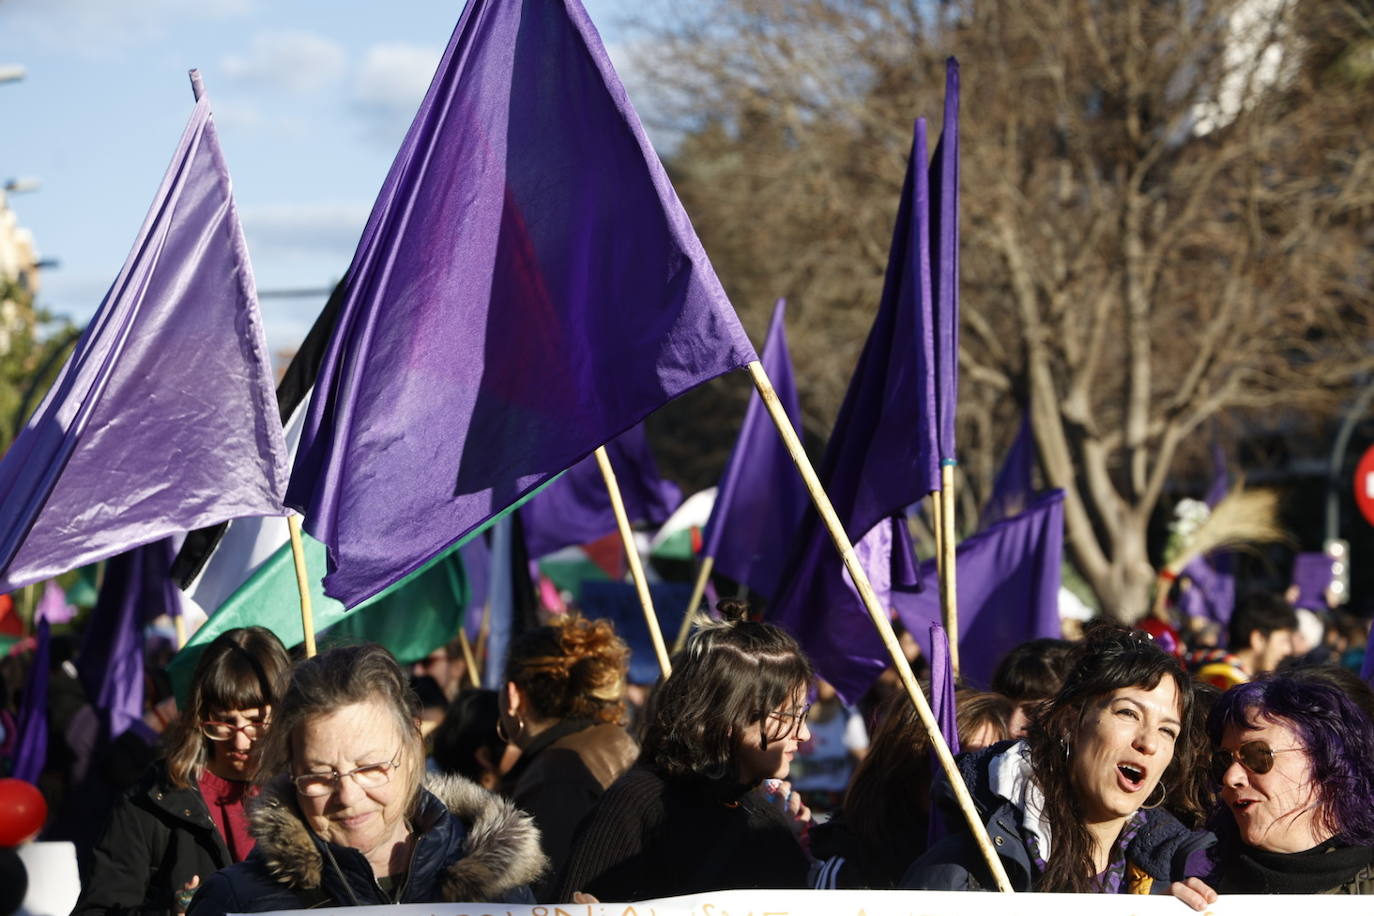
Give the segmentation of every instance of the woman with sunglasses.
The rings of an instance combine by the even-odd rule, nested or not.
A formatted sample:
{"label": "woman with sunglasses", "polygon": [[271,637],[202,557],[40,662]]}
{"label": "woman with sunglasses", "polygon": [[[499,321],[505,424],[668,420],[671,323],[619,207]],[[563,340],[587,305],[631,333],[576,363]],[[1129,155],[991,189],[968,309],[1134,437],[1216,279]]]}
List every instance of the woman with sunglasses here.
{"label": "woman with sunglasses", "polygon": [[[1194,765],[1191,680],[1175,658],[1158,647],[1145,633],[1110,624],[1092,625],[1073,652],[1067,678],[1055,696],[1032,711],[1027,738],[958,757],[959,767],[1014,890],[1078,893],[1166,893],[1172,882],[1207,872],[1205,850],[1215,842],[1210,833],[1191,831],[1164,807]],[[937,842],[908,869],[901,886],[908,889],[989,890],[997,888],[942,774],[932,794],[950,834]]]}
{"label": "woman with sunglasses", "polygon": [[195,668],[186,709],[168,734],[167,754],[116,806],[94,853],[92,872],[74,911],[75,916],[135,910],[146,914],[183,912],[195,888],[217,870],[246,858],[253,846],[243,806],[257,768],[258,741],[265,734],[289,673],[290,661],[278,637],[262,627],[227,630],[205,648]]}
{"label": "woman with sunglasses", "polygon": [[402,669],[386,650],[373,644],[332,649],[299,664],[273,716],[273,725],[262,750],[261,793],[249,810],[250,828],[257,844],[249,858],[209,877],[190,905],[192,915],[437,901],[533,903],[526,886],[545,868],[537,830],[513,805],[455,774],[424,779],[425,757],[417,700]]}
{"label": "woman with sunglasses", "polygon": [[582,892],[602,901],[630,901],[732,888],[803,888],[810,862],[796,838],[809,813],[784,783],[798,746],[811,737],[806,723],[812,667],[793,638],[777,626],[743,619],[747,607],[741,602],[721,601],[722,620],[698,628],[673,660],[672,675],[657,685],[646,710],[646,724],[639,761],[613,784],[576,833],[570,858],[557,883],[554,900],[567,901]]}
{"label": "woman with sunglasses", "polygon": [[1279,893],[1374,894],[1374,723],[1344,692],[1324,683],[1272,675],[1231,689],[1221,696],[1207,722],[1215,751],[1213,770],[1222,808],[1214,821],[1219,842],[1212,855],[1214,869],[1210,878],[1174,885],[1174,894],[1199,910],[1222,894]]}

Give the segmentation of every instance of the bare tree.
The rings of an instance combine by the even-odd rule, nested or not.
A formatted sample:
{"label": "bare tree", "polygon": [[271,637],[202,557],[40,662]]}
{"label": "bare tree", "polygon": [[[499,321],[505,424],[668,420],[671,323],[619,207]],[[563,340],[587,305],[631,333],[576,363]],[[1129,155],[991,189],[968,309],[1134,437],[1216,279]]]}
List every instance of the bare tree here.
{"label": "bare tree", "polygon": [[940,112],[944,55],[957,54],[963,66],[961,452],[969,476],[986,481],[1021,409],[1030,409],[1044,478],[1066,491],[1067,541],[1076,567],[1109,612],[1129,620],[1144,612],[1154,575],[1146,547],[1146,527],[1181,452],[1202,423],[1223,413],[1332,410],[1357,374],[1371,369],[1371,242],[1374,238],[1374,86],[1369,67],[1374,31],[1371,3],[1275,0],[1036,0],[931,4],[907,0],[719,0],[647,16],[638,68],[654,97],[647,107],[679,134],[669,165],[731,296],[755,328],[775,295],[796,303],[792,342],[813,426],[831,422],[876,306],[914,115]]}

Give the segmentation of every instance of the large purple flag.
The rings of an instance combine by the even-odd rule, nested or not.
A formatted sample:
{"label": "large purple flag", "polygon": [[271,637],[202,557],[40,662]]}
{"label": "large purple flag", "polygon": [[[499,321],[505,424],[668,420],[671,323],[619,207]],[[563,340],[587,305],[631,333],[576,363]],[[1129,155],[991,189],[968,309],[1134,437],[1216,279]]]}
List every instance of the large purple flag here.
{"label": "large purple flag", "polygon": [[[1053,490],[1039,496],[1023,514],[998,523],[959,543],[956,553],[960,615],[961,679],[974,686],[986,689],[998,662],[1010,649],[1033,638],[1062,636],[1057,605],[1063,548],[1063,490]],[[922,652],[929,653],[928,627],[941,619],[938,587],[918,594],[893,593],[893,601],[901,621],[921,645]],[[933,560],[922,565],[922,573],[931,580],[936,579]]]}
{"label": "large purple flag", "polygon": [[85,630],[78,659],[78,674],[89,701],[98,710],[112,740],[142,718],[144,694],[144,625],[160,615],[179,612],[179,592],[169,572],[175,553],[170,537],[122,554],[107,562],[99,598]]}
{"label": "large purple flag", "polygon": [[982,511],[979,522],[980,530],[1024,511],[1035,495],[1032,476],[1035,462],[1035,445],[1029,412],[1023,418],[1015,438],[994,481],[992,493]]}
{"label": "large purple flag", "polygon": [[287,482],[286,457],[250,266],[207,100],[199,100],[129,258],[46,398],[0,462],[0,593],[172,534],[242,516],[283,514],[281,495]]}
{"label": "large purple flag", "polygon": [[[883,294],[875,320],[828,443],[819,476],[849,537],[856,542],[881,601],[912,582],[899,581],[915,571],[910,561],[912,550],[904,518],[906,507],[939,488],[929,251],[925,121],[918,120],[894,233]],[[795,634],[822,674],[848,704],[856,703],[888,663],[886,651],[814,508],[805,511],[789,552],[789,566],[768,616]]]}
{"label": "large purple flag", "polygon": [[[1235,579],[1233,573],[1233,557],[1229,551],[1220,551],[1209,555],[1197,557],[1186,565],[1180,576],[1190,579],[1191,586],[1180,591],[1178,602],[1179,611],[1186,617],[1202,617],[1213,621],[1224,627],[1229,623],[1235,605]],[[1209,508],[1215,507],[1227,494],[1230,481],[1225,455],[1218,443],[1212,446],[1213,476],[1206,498]]]}
{"label": "large purple flag", "polygon": [[[606,483],[594,455],[583,459],[520,508],[529,557],[538,558],[568,546],[589,543],[616,531],[617,527]],[[682,502],[682,494],[677,485],[660,477],[643,425],[638,424],[608,443],[606,447],[630,522],[661,525]]]}
{"label": "large purple flag", "polygon": [[[775,595],[790,541],[809,499],[803,483],[759,396],[750,399],[741,431],[723,473],[714,504],[703,533],[702,556],[711,556],[718,571],[764,596]],[[763,365],[799,438],[802,433],[801,413],[788,349],[784,324],[785,302],[780,299],[775,306],[762,357]]]}
{"label": "large purple flag", "polygon": [[582,6],[577,0],[470,0],[371,213],[350,269],[338,326],[324,358],[286,501],[307,515],[307,529],[330,550],[326,592],[352,606],[416,569],[508,506],[686,390],[757,359]]}
{"label": "large purple flag", "polygon": [[959,334],[959,67],[957,60],[951,56],[947,61],[942,133],[930,165],[930,201],[932,252],[932,290],[934,298],[935,366],[937,381],[936,410],[939,421],[938,437],[940,459],[952,462],[955,458],[955,417],[957,397]]}
{"label": "large purple flag", "polygon": [[26,680],[17,724],[18,736],[11,776],[35,784],[45,767],[48,741],[47,701],[50,666],[50,622],[45,618],[40,618],[37,628],[36,646]]}

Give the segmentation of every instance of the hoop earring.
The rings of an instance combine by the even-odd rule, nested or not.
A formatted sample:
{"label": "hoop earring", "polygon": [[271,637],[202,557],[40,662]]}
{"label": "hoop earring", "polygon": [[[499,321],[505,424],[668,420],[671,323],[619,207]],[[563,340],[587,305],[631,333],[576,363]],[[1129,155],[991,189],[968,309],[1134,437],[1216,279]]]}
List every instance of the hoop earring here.
{"label": "hoop earring", "polygon": [[1167,797],[1167,790],[1162,780],[1157,784],[1156,788],[1160,790],[1160,797],[1158,801],[1153,804],[1145,804],[1141,805],[1141,810],[1152,810],[1161,806]]}
{"label": "hoop earring", "polygon": [[498,738],[507,744],[514,744],[516,738],[522,735],[525,729],[523,720],[517,717],[516,720],[518,730],[517,735],[513,737],[508,735],[505,730],[503,717],[498,717],[496,728]]}

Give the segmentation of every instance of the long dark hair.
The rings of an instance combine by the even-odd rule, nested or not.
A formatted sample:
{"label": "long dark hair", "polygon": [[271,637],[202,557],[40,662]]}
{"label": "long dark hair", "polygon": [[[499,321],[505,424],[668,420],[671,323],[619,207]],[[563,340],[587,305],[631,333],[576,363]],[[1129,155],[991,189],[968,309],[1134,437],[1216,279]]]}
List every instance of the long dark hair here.
{"label": "long dark hair", "polygon": [[209,741],[200,730],[212,713],[276,706],[284,692],[290,671],[290,659],[280,640],[267,628],[254,626],[228,630],[217,637],[204,649],[194,671],[187,706],[168,736],[167,771],[172,784],[183,788],[192,786],[198,781],[209,757]]}
{"label": "long dark hair", "polygon": [[[1033,778],[1044,794],[1044,814],[1054,835],[1049,861],[1035,888],[1040,891],[1082,893],[1095,892],[1094,841],[1084,825],[1084,818],[1074,785],[1072,769],[1076,735],[1085,711],[1095,702],[1117,690],[1134,686],[1152,691],[1164,677],[1174,678],[1179,698],[1180,735],[1175,743],[1173,759],[1161,778],[1166,793],[1169,783],[1178,784],[1179,774],[1194,770],[1197,754],[1191,714],[1192,692],[1191,680],[1175,658],[1157,646],[1146,633],[1115,624],[1097,623],[1087,628],[1083,642],[1077,647],[1069,673],[1059,693],[1033,714],[1027,739]],[[1112,857],[1123,855],[1125,850],[1113,850]]]}
{"label": "long dark hair", "polygon": [[672,661],[672,675],[657,685],[647,705],[645,729],[640,759],[669,779],[700,779],[723,784],[737,782],[736,749],[739,732],[764,719],[799,689],[808,686],[813,674],[810,663],[793,637],[775,625],[743,619],[746,607],[742,602],[721,601],[718,607],[724,619],[698,627]]}
{"label": "long dark hair", "polygon": [[1260,727],[1263,721],[1277,722],[1297,733],[1309,758],[1318,800],[1317,822],[1347,845],[1374,846],[1374,811],[1369,802],[1374,796],[1374,725],[1360,707],[1341,691],[1327,684],[1274,675],[1234,687],[1220,697],[1208,720],[1208,731],[1213,747],[1220,747],[1222,736],[1228,724],[1243,729]]}

